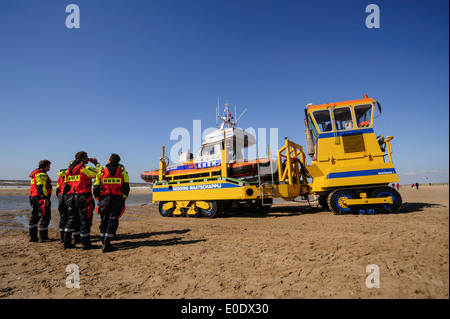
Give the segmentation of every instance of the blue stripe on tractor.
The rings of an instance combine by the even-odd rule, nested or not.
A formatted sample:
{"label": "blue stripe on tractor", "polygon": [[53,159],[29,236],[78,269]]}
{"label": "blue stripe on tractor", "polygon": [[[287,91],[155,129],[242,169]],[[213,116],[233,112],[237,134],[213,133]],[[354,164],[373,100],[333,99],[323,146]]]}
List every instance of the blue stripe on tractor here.
{"label": "blue stripe on tractor", "polygon": [[337,136],[352,135],[361,134],[374,133],[374,132],[373,128],[365,128],[367,129],[351,130],[345,130],[333,132],[321,133],[318,136],[318,138],[326,138],[335,137],[335,133]]}
{"label": "blue stripe on tractor", "polygon": [[158,188],[153,187],[153,192],[157,192],[176,191],[181,191],[202,190],[221,189],[228,188],[232,188],[239,187],[241,186],[230,183],[216,183],[214,184],[205,184],[197,185],[175,186],[170,186]]}
{"label": "blue stripe on tractor", "polygon": [[396,174],[396,172],[394,168],[390,168],[388,169],[374,169],[370,170],[350,171],[342,172],[330,173],[327,175],[327,179],[340,178],[355,177],[366,176],[379,175]]}

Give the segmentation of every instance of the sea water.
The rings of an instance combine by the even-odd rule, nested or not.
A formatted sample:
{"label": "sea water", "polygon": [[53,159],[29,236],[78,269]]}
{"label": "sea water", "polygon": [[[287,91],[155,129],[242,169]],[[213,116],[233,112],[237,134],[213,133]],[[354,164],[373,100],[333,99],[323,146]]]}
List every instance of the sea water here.
{"label": "sea water", "polygon": [[[12,195],[8,196],[0,196],[0,212],[5,212],[27,210],[31,210],[29,199],[28,195]],[[141,194],[133,195],[132,191],[126,201],[126,206],[139,206],[147,204],[152,202],[152,194]],[[58,203],[58,198],[53,194],[50,199],[51,201],[52,209],[57,209]],[[97,207],[97,200],[96,205]]]}
{"label": "sea water", "polygon": [[[30,214],[32,209],[30,205],[29,198],[27,195],[8,195],[4,196],[0,196],[0,236],[2,230],[19,228],[24,229],[28,229]],[[143,206],[152,203],[152,194],[139,194],[133,195],[131,191],[129,196],[126,201],[126,207],[137,206]],[[58,208],[58,199],[56,195],[52,195],[50,199],[52,210]],[[7,220],[11,220],[11,216],[13,216],[14,224],[19,227],[5,226],[12,224]],[[52,220],[49,226],[52,227],[57,227]],[[97,200],[95,200],[96,207],[98,204]],[[93,217],[98,217],[95,213]]]}

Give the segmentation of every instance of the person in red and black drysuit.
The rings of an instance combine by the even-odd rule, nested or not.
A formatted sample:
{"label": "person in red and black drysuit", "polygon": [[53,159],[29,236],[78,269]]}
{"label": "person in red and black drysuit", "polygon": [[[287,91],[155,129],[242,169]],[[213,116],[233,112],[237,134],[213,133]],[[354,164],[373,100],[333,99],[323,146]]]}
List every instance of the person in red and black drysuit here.
{"label": "person in red and black drysuit", "polygon": [[68,211],[67,207],[66,198],[63,193],[65,181],[65,173],[66,169],[61,169],[58,175],[56,194],[58,198],[58,210],[60,214],[60,218],[59,229],[61,238],[60,241],[62,244],[64,241],[64,230],[67,222],[68,216]]}
{"label": "person in red and black drysuit", "polygon": [[[95,158],[88,158],[87,152],[81,151],[75,155],[75,160],[71,163],[66,171],[65,178],[64,195],[67,199],[68,215],[68,219],[64,231],[64,249],[73,247],[71,240],[75,228],[79,223],[80,229],[80,237],[83,250],[87,249],[96,248],[91,244],[90,237],[90,229],[92,225],[92,214],[95,204],[92,195],[92,179],[96,177],[97,173],[101,170],[101,166]],[[85,166],[89,162],[93,163],[96,167]]]}
{"label": "person in red and black drysuit", "polygon": [[120,163],[120,156],[112,153],[108,160],[108,163],[104,169],[99,172],[94,183],[94,195],[99,202],[99,206],[97,207],[97,211],[101,216],[100,231],[102,239],[102,252],[108,252],[114,249],[113,248],[110,242],[116,233],[120,218],[125,210],[125,201],[129,194],[129,177],[124,167]]}
{"label": "person in red and black drysuit", "polygon": [[[38,242],[36,241],[44,242],[49,240],[48,235],[48,228],[51,218],[51,203],[50,198],[52,191],[51,178],[46,174],[50,170],[51,162],[48,160],[43,160],[38,163],[38,168],[31,172],[30,177],[31,178],[30,195],[29,199],[32,211],[29,223],[29,228],[30,242]],[[41,221],[39,227],[39,233],[40,241],[38,237],[38,229],[37,229],[39,221]]]}
{"label": "person in red and black drysuit", "polygon": [[[58,175],[56,194],[58,198],[58,210],[60,214],[59,230],[60,232],[60,242],[64,244],[64,234],[66,226],[68,219],[68,212],[67,199],[65,195],[64,197],[65,175],[66,169],[61,169]],[[78,222],[74,227],[73,238],[75,244],[81,243],[80,236],[80,226]]]}

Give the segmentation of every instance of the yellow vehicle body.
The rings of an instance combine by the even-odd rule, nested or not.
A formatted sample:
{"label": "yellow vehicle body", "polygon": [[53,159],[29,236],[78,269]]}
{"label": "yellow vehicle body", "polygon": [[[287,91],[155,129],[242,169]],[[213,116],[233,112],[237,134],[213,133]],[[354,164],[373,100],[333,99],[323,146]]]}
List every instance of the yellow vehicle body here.
{"label": "yellow vehicle body", "polygon": [[[260,188],[256,183],[243,183],[237,180],[229,178],[210,179],[202,181],[190,181],[186,183],[172,184],[159,184],[153,186],[153,202],[162,201],[175,201],[198,200],[208,201],[229,200],[237,200],[241,201],[259,199],[262,197],[271,198],[275,197],[280,198],[291,199],[301,195],[302,191],[302,185],[298,184],[294,185],[287,184],[267,185],[262,184]],[[303,188],[304,193],[308,188]]]}
{"label": "yellow vehicle body", "polygon": [[[286,139],[285,144],[278,152],[278,157],[280,161],[284,158],[285,166],[280,164],[278,174],[278,183],[246,182],[229,177],[226,164],[221,166],[222,177],[179,180],[175,182],[164,181],[164,174],[162,169],[161,181],[153,185],[153,203],[158,202],[161,215],[165,216],[188,215],[197,216],[201,214],[210,217],[214,217],[217,210],[217,203],[226,204],[234,202],[259,203],[260,207],[264,205],[271,205],[273,198],[281,198],[288,200],[309,192],[310,188],[300,171],[300,161],[307,159],[300,146]],[[226,163],[226,152],[222,150],[222,163]],[[160,167],[164,167],[165,163],[160,163]]]}
{"label": "yellow vehicle body", "polygon": [[[312,192],[317,194],[329,191],[338,187],[365,185],[389,184],[399,181],[396,171],[392,162],[392,150],[390,142],[393,138],[388,136],[381,145],[375,134],[373,127],[373,121],[376,102],[370,98],[365,99],[318,105],[311,105],[307,107],[307,116],[310,126],[314,126],[316,131],[314,135],[314,153],[313,160],[307,168],[313,179],[312,186]],[[341,119],[344,112],[345,119],[347,126],[342,125]],[[385,143],[387,148],[387,154],[382,148]],[[359,120],[358,116],[365,116],[363,121]],[[329,121],[325,118],[328,112]]]}
{"label": "yellow vehicle body", "polygon": [[160,164],[159,179],[153,186],[153,202],[159,202],[159,210],[162,216],[184,215],[214,217],[219,208],[230,207],[240,202],[255,203],[260,207],[271,205],[274,198],[281,198],[291,200],[299,196],[306,198],[313,195],[318,196],[319,202],[323,208],[332,210],[335,214],[350,213],[389,213],[398,211],[401,204],[401,196],[396,190],[388,185],[399,181],[392,159],[391,136],[376,136],[373,127],[374,115],[376,106],[382,109],[375,100],[364,95],[364,99],[317,105],[306,105],[305,114],[307,153],[312,159],[309,165],[302,147],[286,138],[284,146],[279,149],[277,156],[278,164],[277,177],[271,181],[246,182],[228,177],[227,153],[223,149],[221,155],[220,176],[207,178],[187,179],[180,175],[177,181],[165,181],[164,147]]}
{"label": "yellow vehicle body", "polygon": [[308,104],[305,110],[305,117],[307,152],[312,159],[311,164],[306,167],[312,179],[311,185],[311,193],[319,196],[319,204],[326,209],[330,209],[337,214],[358,212],[363,213],[367,211],[371,214],[375,212],[390,213],[398,211],[402,202],[400,194],[388,184],[400,182],[392,160],[392,148],[391,144],[392,136],[376,136],[373,126],[375,110],[377,105],[381,115],[381,107],[377,101],[365,95],[363,99],[317,105]]}
{"label": "yellow vehicle body", "polygon": [[256,199],[259,195],[258,186],[250,185],[245,185],[234,179],[208,179],[197,181],[193,180],[188,182],[154,185],[153,190],[153,202],[158,201],[173,201],[196,200],[200,200],[209,201],[234,199],[239,200]]}

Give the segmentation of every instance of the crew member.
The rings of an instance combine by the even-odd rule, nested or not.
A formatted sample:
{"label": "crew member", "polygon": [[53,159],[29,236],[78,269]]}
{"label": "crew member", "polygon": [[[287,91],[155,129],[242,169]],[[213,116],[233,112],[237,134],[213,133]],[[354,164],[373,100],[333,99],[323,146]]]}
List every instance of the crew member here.
{"label": "crew member", "polygon": [[60,214],[59,230],[60,232],[60,242],[63,243],[64,241],[64,231],[67,221],[68,217],[68,213],[66,199],[63,193],[64,187],[65,173],[66,169],[61,169],[58,175],[56,194],[58,198],[58,210]]}
{"label": "crew member", "polygon": [[[29,199],[32,210],[31,217],[29,223],[29,228],[30,242],[38,242],[36,241],[44,242],[49,240],[48,235],[48,228],[51,218],[51,203],[50,198],[52,190],[51,180],[47,173],[50,169],[51,163],[49,160],[41,160],[38,165],[38,168],[31,172],[30,177],[31,178],[30,195]],[[39,220],[41,221],[39,227],[39,239],[38,236],[38,231],[37,227]]]}
{"label": "crew member", "polygon": [[[68,218],[64,232],[64,249],[72,247],[71,238],[76,226],[80,225],[80,233],[82,249],[89,249],[94,248],[90,241],[90,229],[92,225],[92,214],[95,204],[92,195],[92,178],[96,177],[97,173],[101,170],[101,166],[95,158],[89,158],[86,152],[82,151],[75,154],[75,160],[71,162],[66,172],[65,177],[64,196],[67,196]],[[85,166],[89,162],[93,163],[96,167]]]}
{"label": "crew member", "polygon": [[108,252],[112,250],[111,241],[117,231],[119,220],[125,209],[125,201],[129,194],[129,177],[124,167],[120,163],[120,156],[112,153],[108,160],[108,164],[106,166],[97,176],[94,185],[94,196],[99,200],[99,206],[97,207],[97,211],[101,216],[100,231],[102,239],[102,252]]}
{"label": "crew member", "polygon": [[[64,232],[68,219],[68,215],[67,198],[64,194],[65,178],[65,174],[67,169],[61,169],[58,175],[56,194],[58,198],[58,210],[60,214],[60,221],[59,225],[60,235],[60,242],[64,244]],[[78,222],[74,227],[73,238],[75,244],[81,243],[80,236],[80,232],[79,230],[80,226]]]}

